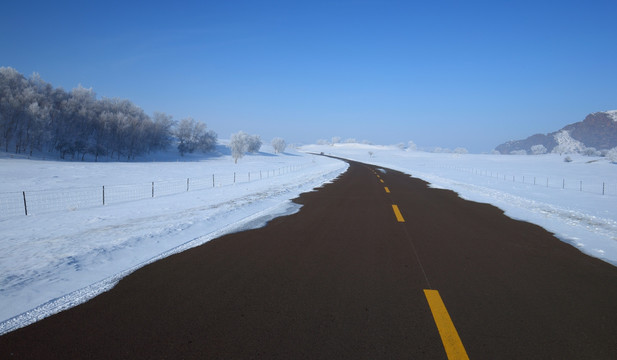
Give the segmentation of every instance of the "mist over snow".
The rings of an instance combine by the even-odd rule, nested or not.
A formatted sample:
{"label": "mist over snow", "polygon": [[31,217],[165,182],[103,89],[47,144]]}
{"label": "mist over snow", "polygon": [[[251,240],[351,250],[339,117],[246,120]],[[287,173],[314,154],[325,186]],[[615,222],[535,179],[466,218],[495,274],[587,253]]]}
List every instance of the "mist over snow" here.
{"label": "mist over snow", "polygon": [[568,155],[570,162],[564,161],[566,155],[551,154],[531,156],[527,155],[497,155],[434,153],[403,150],[395,146],[383,146],[359,144],[336,144],[332,145],[305,145],[300,150],[312,153],[321,153],[372,164],[401,171],[429,182],[431,187],[449,189],[456,192],[464,199],[491,204],[503,210],[510,217],[534,223],[546,229],[563,241],[571,244],[583,252],[617,266],[617,176],[617,164],[611,163],[608,158],[577,155]]}

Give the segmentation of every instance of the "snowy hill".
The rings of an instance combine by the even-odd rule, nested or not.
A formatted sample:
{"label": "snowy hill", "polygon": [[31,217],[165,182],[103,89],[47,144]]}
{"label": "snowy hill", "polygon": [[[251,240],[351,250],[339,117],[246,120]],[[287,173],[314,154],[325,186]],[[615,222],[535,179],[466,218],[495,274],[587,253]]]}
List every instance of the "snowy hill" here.
{"label": "snowy hill", "polygon": [[568,125],[558,131],[547,134],[535,134],[523,140],[517,140],[509,141],[494,148],[502,154],[509,154],[515,151],[525,151],[529,154],[533,153],[532,147],[536,145],[543,145],[549,153],[553,151],[558,144],[556,137],[559,133],[567,132],[572,139],[581,143],[583,148],[593,148],[597,150],[608,150],[617,146],[617,110],[601,112],[589,114],[583,121]]}

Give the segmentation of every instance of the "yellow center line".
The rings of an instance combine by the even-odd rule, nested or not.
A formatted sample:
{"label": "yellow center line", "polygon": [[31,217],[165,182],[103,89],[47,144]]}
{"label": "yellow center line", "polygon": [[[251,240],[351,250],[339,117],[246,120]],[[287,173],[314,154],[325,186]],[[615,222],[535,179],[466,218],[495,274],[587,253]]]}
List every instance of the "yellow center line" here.
{"label": "yellow center line", "polygon": [[449,360],[460,359],[469,359],[464,347],[441,298],[437,290],[429,290],[425,289],[424,292],[439,332],[447,356]]}
{"label": "yellow center line", "polygon": [[405,221],[398,207],[398,206],[393,204],[392,206],[393,210],[398,222],[405,222]]}
{"label": "yellow center line", "polygon": [[384,180],[382,179],[379,180],[381,181],[379,182],[384,183]]}
{"label": "yellow center line", "polygon": [[390,191],[388,187],[384,187],[386,193],[390,193]]}

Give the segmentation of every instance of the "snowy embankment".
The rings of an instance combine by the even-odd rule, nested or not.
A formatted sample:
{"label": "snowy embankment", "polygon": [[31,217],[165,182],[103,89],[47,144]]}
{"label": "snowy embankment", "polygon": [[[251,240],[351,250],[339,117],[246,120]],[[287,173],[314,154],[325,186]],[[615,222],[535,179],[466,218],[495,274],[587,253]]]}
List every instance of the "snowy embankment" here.
{"label": "snowy embankment", "polygon": [[[190,156],[179,161],[136,162],[132,163],[99,163],[13,159],[6,155],[0,158],[0,193],[56,189],[65,189],[133,184],[193,178],[211,179],[212,174],[225,175],[229,181],[212,187],[169,195],[112,204],[36,213],[29,215],[0,217],[0,334],[13,330],[85,301],[113,287],[120,279],[141,266],[229,233],[262,226],[274,217],[297,212],[300,206],[290,200],[335,178],[347,169],[347,164],[336,160],[290,151],[276,156],[265,145],[266,152],[245,156],[236,165],[228,154],[211,157]],[[228,179],[235,171],[238,175],[237,183]],[[247,175],[250,171],[254,175],[249,183]]]}
{"label": "snowy embankment", "polygon": [[572,162],[564,162],[565,157],[556,154],[538,155],[492,155],[428,153],[417,151],[405,151],[395,147],[352,144],[337,144],[333,146],[323,145],[302,146],[302,151],[326,154],[377,165],[401,171],[429,182],[432,187],[449,189],[456,192],[463,198],[473,201],[492,204],[502,209],[510,217],[534,223],[546,229],[563,241],[571,244],[587,254],[617,266],[617,165],[610,163],[606,158],[570,155]]}

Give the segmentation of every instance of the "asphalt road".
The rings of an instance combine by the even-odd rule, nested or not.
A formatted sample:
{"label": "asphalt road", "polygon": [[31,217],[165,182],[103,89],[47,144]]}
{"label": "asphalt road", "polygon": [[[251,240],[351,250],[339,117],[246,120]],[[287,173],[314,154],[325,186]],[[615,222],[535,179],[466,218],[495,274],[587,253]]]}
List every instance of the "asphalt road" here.
{"label": "asphalt road", "polygon": [[472,359],[617,359],[617,268],[583,254],[537,226],[510,219],[493,206],[461,200],[453,192],[428,188],[425,182],[391,170],[381,171],[372,166],[352,162],[349,170],[334,182],[294,200],[304,205],[299,213],[273,220],[264,228],[232,234],[144,267],[121,281],[115,288],[86,303],[0,337],[0,358],[59,359],[77,358],[102,359],[139,358],[166,359],[449,359],[467,356]]}

